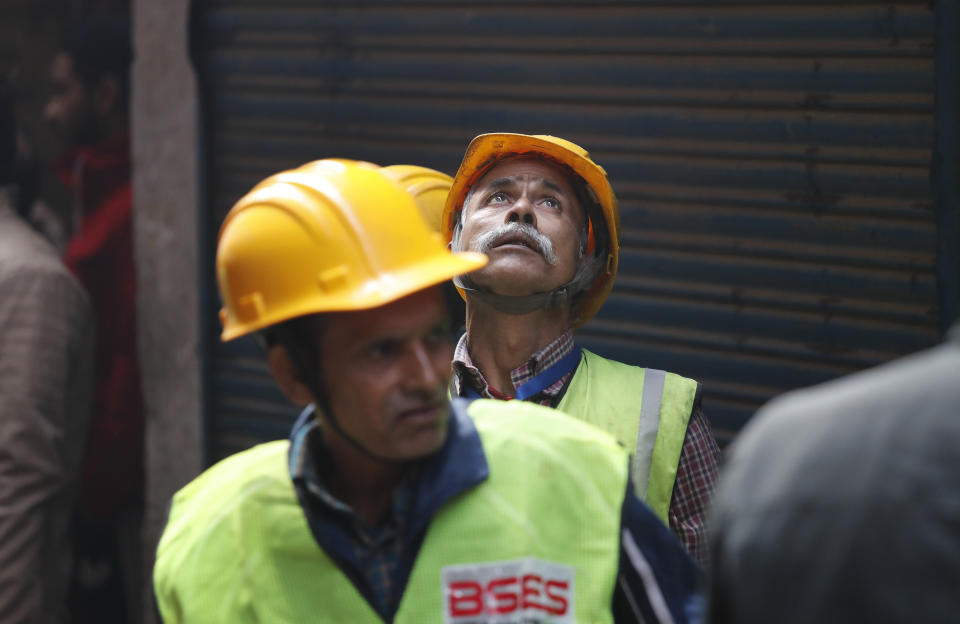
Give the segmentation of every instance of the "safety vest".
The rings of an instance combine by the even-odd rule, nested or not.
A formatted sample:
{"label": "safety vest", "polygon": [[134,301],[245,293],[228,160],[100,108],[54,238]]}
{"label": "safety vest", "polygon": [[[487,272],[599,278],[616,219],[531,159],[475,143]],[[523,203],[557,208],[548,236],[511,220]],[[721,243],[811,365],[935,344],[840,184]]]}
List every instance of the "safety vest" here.
{"label": "safety vest", "polygon": [[[609,435],[556,412],[533,404],[478,400],[467,408],[480,435],[489,468],[489,479],[451,499],[432,519],[393,621],[399,623],[443,622],[449,624],[516,622],[520,621],[612,623],[611,604],[618,566],[620,511],[627,482],[628,456]],[[295,494],[287,468],[288,441],[264,444],[219,462],[176,494],[157,553],[154,578],[158,606],[165,622],[283,623],[288,622],[362,623],[382,620],[314,539]]]}
{"label": "safety vest", "polygon": [[[608,432],[633,454],[631,473],[637,494],[666,525],[679,459],[693,407],[697,388],[697,381],[659,370],[635,367],[601,357],[584,349],[582,359],[557,409]],[[636,397],[641,399],[638,409]]]}

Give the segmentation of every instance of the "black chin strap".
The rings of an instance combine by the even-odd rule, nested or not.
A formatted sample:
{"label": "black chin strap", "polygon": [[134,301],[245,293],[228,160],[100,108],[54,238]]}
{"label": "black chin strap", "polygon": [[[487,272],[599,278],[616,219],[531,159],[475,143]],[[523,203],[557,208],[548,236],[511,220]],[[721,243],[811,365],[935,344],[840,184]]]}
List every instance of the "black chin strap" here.
{"label": "black chin strap", "polygon": [[405,463],[409,460],[402,460],[386,458],[378,455],[374,453],[365,447],[357,440],[345,431],[331,412],[317,408],[318,419],[322,415],[335,431],[355,448],[365,456],[379,463],[387,465],[395,465]]}
{"label": "black chin strap", "polygon": [[506,295],[494,293],[488,288],[477,285],[469,276],[454,277],[454,283],[466,293],[480,300],[503,313],[513,315],[524,315],[539,309],[557,309],[568,308],[572,305],[574,295],[582,291],[592,280],[588,278],[577,278],[551,291],[535,293],[528,295]]}

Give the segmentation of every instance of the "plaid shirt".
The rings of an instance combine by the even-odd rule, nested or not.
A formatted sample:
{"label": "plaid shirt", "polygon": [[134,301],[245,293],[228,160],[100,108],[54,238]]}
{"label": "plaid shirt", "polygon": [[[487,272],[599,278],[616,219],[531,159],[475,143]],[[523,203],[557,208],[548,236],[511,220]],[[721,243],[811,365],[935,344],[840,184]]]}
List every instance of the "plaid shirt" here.
{"label": "plaid shirt", "polygon": [[[680,455],[675,482],[668,514],[669,526],[700,564],[707,564],[707,538],[706,515],[719,470],[720,451],[698,399],[688,425]],[[470,388],[485,398],[508,399],[513,398],[489,386],[480,370],[472,362],[467,347],[467,334],[460,337],[455,351],[453,366],[453,388],[456,396],[464,396],[466,388]],[[572,351],[574,347],[573,332],[569,329],[547,346],[532,355],[526,363],[510,372],[514,387],[518,387]],[[537,403],[551,407],[557,407],[573,371],[530,399]]]}
{"label": "plaid shirt", "polygon": [[323,449],[322,432],[314,416],[293,430],[291,437],[290,458],[291,478],[299,490],[308,495],[343,526],[354,539],[350,545],[361,565],[360,571],[371,592],[375,607],[382,615],[395,612],[400,594],[396,591],[399,563],[407,546],[403,538],[412,507],[415,475],[408,472],[393,493],[392,505],[383,519],[374,526],[367,526],[348,505],[333,495],[325,485],[324,476],[332,474],[335,469]]}
{"label": "plaid shirt", "polygon": [[[456,347],[453,364],[454,376],[453,381],[455,393],[463,397],[465,389],[469,387],[485,398],[508,400],[514,398],[489,386],[480,370],[473,365],[466,344],[467,337],[465,333],[460,339]],[[548,368],[575,349],[572,330],[567,330],[547,346],[530,356],[527,362],[511,371],[511,381],[516,388],[529,381],[542,371]],[[567,382],[572,376],[574,369],[530,399],[538,404],[554,407],[562,396],[562,392]]]}

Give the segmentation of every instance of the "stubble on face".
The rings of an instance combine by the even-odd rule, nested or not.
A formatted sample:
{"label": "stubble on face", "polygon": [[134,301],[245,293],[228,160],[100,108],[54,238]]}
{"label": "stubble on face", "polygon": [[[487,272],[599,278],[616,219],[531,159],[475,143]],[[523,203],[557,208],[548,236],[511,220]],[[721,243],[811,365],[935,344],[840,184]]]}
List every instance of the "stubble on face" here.
{"label": "stubble on face", "polygon": [[453,349],[448,311],[440,287],[431,287],[380,308],[330,315],[325,321],[321,339],[323,380],[330,408],[339,426],[366,449],[379,457],[402,461],[416,459],[436,451],[446,438],[448,408],[447,393]]}

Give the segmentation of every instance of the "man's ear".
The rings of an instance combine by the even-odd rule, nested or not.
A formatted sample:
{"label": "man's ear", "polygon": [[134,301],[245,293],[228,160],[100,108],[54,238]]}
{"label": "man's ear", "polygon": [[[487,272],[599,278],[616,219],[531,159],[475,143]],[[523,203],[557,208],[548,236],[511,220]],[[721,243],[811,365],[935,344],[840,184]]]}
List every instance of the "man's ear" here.
{"label": "man's ear", "polygon": [[97,84],[93,94],[93,103],[94,109],[98,115],[105,116],[115,111],[124,108],[119,101],[121,95],[118,81],[115,76],[109,74],[102,77]]}
{"label": "man's ear", "polygon": [[273,378],[285,396],[294,404],[303,408],[314,401],[311,391],[301,379],[294,363],[286,349],[277,344],[270,347],[267,352],[267,364]]}

